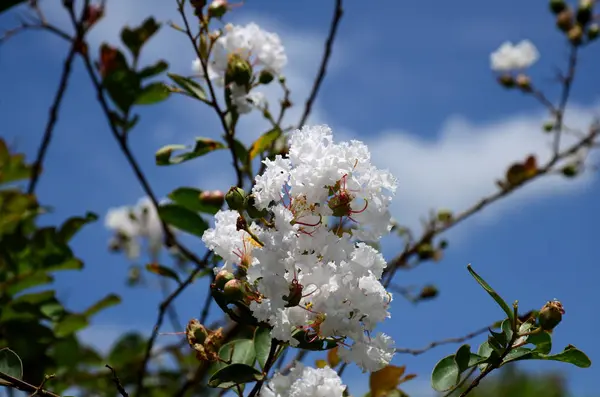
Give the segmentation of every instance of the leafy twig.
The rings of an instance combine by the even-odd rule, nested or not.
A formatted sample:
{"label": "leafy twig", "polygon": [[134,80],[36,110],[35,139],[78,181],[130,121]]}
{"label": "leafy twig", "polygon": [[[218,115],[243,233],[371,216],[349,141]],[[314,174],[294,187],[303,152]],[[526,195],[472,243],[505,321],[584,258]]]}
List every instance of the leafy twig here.
{"label": "leafy twig", "polygon": [[33,393],[38,393],[36,394],[40,396],[51,397],[60,397],[60,396],[52,392],[46,390],[40,387],[37,387],[22,380],[2,372],[0,372],[0,378],[2,381],[0,384],[3,386],[7,386],[12,388]]}
{"label": "leafy twig", "polygon": [[325,49],[319,70],[310,94],[306,102],[303,114],[298,124],[298,128],[301,128],[307,120],[312,110],[312,107],[316,98],[320,87],[325,76],[327,67],[332,51],[333,45],[339,24],[340,21],[343,14],[342,0],[336,0],[334,13],[328,37],[325,44]]}
{"label": "leafy twig", "polygon": [[109,369],[112,373],[112,379],[118,391],[122,397],[129,397],[128,393],[126,392],[119,379],[115,371],[112,367],[108,365],[108,364],[104,366]]}

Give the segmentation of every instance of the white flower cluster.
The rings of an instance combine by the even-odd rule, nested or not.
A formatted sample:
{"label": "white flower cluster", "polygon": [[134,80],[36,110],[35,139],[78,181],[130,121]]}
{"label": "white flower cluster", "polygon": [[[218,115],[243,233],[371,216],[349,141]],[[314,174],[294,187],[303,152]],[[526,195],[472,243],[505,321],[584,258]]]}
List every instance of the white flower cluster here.
{"label": "white flower cluster", "polygon": [[111,246],[119,250],[123,250],[130,259],[135,259],[139,257],[141,248],[142,240],[147,239],[151,252],[157,252],[162,245],[163,235],[163,229],[156,209],[149,198],[145,197],[140,199],[134,207],[125,206],[116,208],[110,208],[107,213],[105,219],[105,225],[109,230],[113,230],[116,234],[115,238],[111,242]]}
{"label": "white flower cluster", "polygon": [[345,387],[337,373],[329,367],[318,369],[307,367],[298,362],[288,375],[276,374],[261,391],[260,397],[342,397]]}
{"label": "white flower cluster", "polygon": [[505,42],[494,52],[490,55],[491,69],[495,71],[504,72],[526,69],[535,63],[539,58],[539,53],[534,44],[528,40],[524,40],[515,45],[510,42]]}
{"label": "white flower cluster", "polygon": [[[294,337],[296,331],[305,330],[308,340],[333,339],[340,345],[339,356],[347,362],[354,361],[364,370],[375,371],[388,364],[394,354],[393,341],[385,334],[370,335],[376,325],[389,317],[388,307],[392,297],[379,281],[387,264],[379,252],[363,241],[377,241],[391,229],[391,219],[388,207],[396,187],[396,179],[387,171],[379,170],[371,164],[368,148],[360,141],[337,144],[333,142],[331,130],[326,126],[306,127],[291,134],[288,157],[277,156],[274,160],[265,160],[266,172],[256,178],[252,193],[255,198],[255,207],[260,210],[267,209],[271,215],[268,221],[260,225],[256,222],[248,227],[249,233],[236,225],[239,215],[236,211],[222,211],[216,214],[215,228],[206,231],[202,239],[212,251],[224,258],[224,269],[233,270],[233,264],[247,268],[247,279],[259,296],[248,305],[256,318],[272,325],[272,336],[293,345],[299,344]],[[346,336],[354,341],[351,346],[346,340]]]}
{"label": "white flower cluster", "polygon": [[[287,63],[287,55],[277,34],[264,31],[253,22],[245,26],[226,25],[224,34],[217,39],[212,50],[212,58],[208,65],[208,77],[222,87],[225,83],[225,75],[233,55],[249,62],[255,74],[257,67],[276,76],[280,74],[283,68]],[[247,113],[255,106],[261,106],[264,100],[264,95],[259,92],[250,92],[251,87],[232,83],[230,86],[232,103],[236,106],[239,113]],[[193,69],[197,72],[202,73],[201,61],[197,58],[193,63]]]}

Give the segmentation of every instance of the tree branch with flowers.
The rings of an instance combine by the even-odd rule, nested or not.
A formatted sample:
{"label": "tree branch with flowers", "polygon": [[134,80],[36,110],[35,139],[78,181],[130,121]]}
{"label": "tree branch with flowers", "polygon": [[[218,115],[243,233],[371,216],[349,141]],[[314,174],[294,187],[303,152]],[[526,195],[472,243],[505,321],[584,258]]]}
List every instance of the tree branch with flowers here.
{"label": "tree branch with flowers", "polygon": [[[552,156],[542,165],[533,155],[516,161],[497,182],[497,190],[460,213],[442,209],[430,215],[420,236],[392,220],[389,208],[399,182],[389,171],[374,167],[368,147],[360,141],[336,142],[332,129],[325,125],[306,125],[326,72],[343,12],[342,0],[336,0],[320,67],[298,123],[284,124],[286,113],[293,105],[284,72],[288,59],[280,36],[253,23],[242,25],[223,24],[232,13],[243,12],[243,3],[231,4],[224,0],[174,0],[181,19],[168,25],[183,33],[190,46],[193,76],[165,73],[169,66],[163,59],[149,65],[139,65],[144,45],[164,27],[152,17],[120,32],[126,54],[113,43],[91,49],[86,36],[106,11],[106,4],[83,0],[79,16],[74,1],[65,0],[61,3],[72,24],[72,31],[49,22],[36,1],[28,2],[28,19],[6,33],[1,42],[22,31],[41,30],[57,35],[71,44],[36,160],[27,170],[27,198],[35,193],[74,63],[81,59],[113,137],[147,196],[136,205],[112,209],[106,214],[105,225],[115,233],[109,247],[136,262],[143,254],[149,258],[147,267],[132,266],[129,282],[133,287],[150,274],[160,277],[163,294],[152,334],[147,340],[135,335],[125,335],[106,358],[98,356],[104,370],[67,370],[59,365],[41,367],[42,373],[55,368],[58,374],[38,382],[23,377],[27,362],[20,358],[18,335],[4,331],[8,323],[0,315],[0,363],[1,386],[55,396],[74,386],[87,393],[101,389],[96,379],[110,379],[121,396],[203,395],[210,387],[243,396],[342,396],[350,393],[340,377],[350,363],[370,374],[370,396],[403,396],[398,386],[416,376],[390,363],[395,354],[420,354],[444,343],[461,343],[487,332],[489,336],[474,353],[468,343],[438,362],[430,376],[433,389],[451,394],[468,384],[459,396],[466,396],[491,372],[511,362],[530,359],[561,361],[585,368],[592,364],[584,353],[570,344],[562,352],[551,354],[551,334],[566,312],[558,300],[548,302],[538,311],[520,312],[517,300],[509,306],[470,265],[466,269],[504,312],[504,318],[484,329],[459,338],[433,342],[424,349],[397,348],[391,336],[378,331],[378,326],[389,317],[394,289],[414,302],[436,297],[436,286],[426,286],[416,297],[391,284],[398,270],[409,270],[425,262],[439,259],[448,244],[438,236],[499,200],[541,178],[559,175],[572,179],[586,170],[588,153],[598,145],[599,124],[593,123],[587,131],[576,131],[565,125],[564,117],[576,74],[578,55],[599,36],[593,0],[583,0],[575,7],[561,0],[550,0],[550,9],[571,50],[565,73],[558,76],[562,90],[556,103],[539,90],[525,70],[540,58],[532,42],[504,43],[490,58],[500,86],[532,97],[548,110],[550,120],[542,127],[552,138]],[[229,152],[237,183],[226,192],[179,187],[162,200],[157,196],[132,151],[128,138],[137,124],[136,108],[160,103],[177,94],[213,110],[223,131],[219,139],[198,137],[193,144],[171,144],[156,150],[156,166],[176,166],[222,149]],[[211,279],[200,318],[187,321],[184,342],[157,349],[156,344],[166,317],[175,329],[181,326],[173,303],[196,279]],[[73,313],[35,318],[36,323],[54,321],[53,338],[48,348],[60,363],[62,353],[51,350],[88,324],[73,320]],[[259,112],[271,128],[249,144],[238,138],[239,120],[253,112]],[[403,238],[404,248],[388,262],[378,249],[380,239],[391,232]],[[182,232],[201,239],[208,250],[201,256],[181,242]],[[281,88],[281,98],[275,110],[260,89],[276,84]],[[166,373],[155,366],[162,354],[174,357],[179,370]],[[315,368],[301,363],[309,351],[327,351],[327,360],[319,360]],[[213,303],[223,312],[223,319],[214,324],[206,324]],[[19,274],[11,270],[0,280],[3,284],[20,281]],[[20,299],[18,294],[3,293],[7,307]],[[574,135],[576,142],[566,147],[560,143],[565,134]],[[168,250],[173,264],[160,260],[160,252]],[[0,8],[3,13],[20,2],[13,0]],[[286,361],[287,351],[297,351],[295,358]],[[0,149],[11,159],[4,142]],[[206,218],[215,216],[212,229]],[[9,160],[0,162],[8,171]],[[30,222],[23,212],[21,222]],[[16,256],[5,249],[5,257]]]}

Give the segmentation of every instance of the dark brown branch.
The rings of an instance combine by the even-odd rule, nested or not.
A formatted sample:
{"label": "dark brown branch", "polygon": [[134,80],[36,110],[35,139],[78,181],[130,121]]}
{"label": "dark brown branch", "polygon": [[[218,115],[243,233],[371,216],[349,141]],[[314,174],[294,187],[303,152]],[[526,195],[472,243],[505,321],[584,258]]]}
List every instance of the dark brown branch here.
{"label": "dark brown branch", "polygon": [[23,391],[34,393],[36,393],[36,395],[50,397],[61,397],[54,393],[28,383],[20,379],[11,376],[5,373],[0,372],[0,386],[4,386]]}
{"label": "dark brown branch", "polygon": [[424,353],[440,345],[456,343],[461,343],[474,338],[478,336],[487,332],[491,328],[495,327],[496,323],[482,328],[461,337],[449,338],[437,341],[432,342],[426,346],[420,349],[398,348],[396,349],[396,353],[405,354],[410,354],[416,356]]}
{"label": "dark brown branch", "polygon": [[110,366],[109,365],[105,365],[105,367],[109,369],[112,373],[112,379],[115,385],[115,386],[122,397],[129,397],[128,393],[126,392],[119,379],[117,375],[115,370]]}
{"label": "dark brown branch", "polygon": [[264,378],[258,381],[257,381],[255,385],[248,396],[249,397],[256,397],[260,391],[264,383],[271,368],[275,363],[276,359],[276,355],[279,345],[278,341],[276,339],[272,339],[269,354],[265,363],[265,367],[263,372]]}
{"label": "dark brown branch", "polygon": [[328,37],[325,44],[325,49],[319,70],[310,94],[305,104],[305,108],[297,128],[302,128],[306,122],[312,110],[312,107],[317,96],[318,92],[326,74],[327,66],[332,52],[333,46],[338,27],[343,14],[342,0],[336,0],[334,13]]}

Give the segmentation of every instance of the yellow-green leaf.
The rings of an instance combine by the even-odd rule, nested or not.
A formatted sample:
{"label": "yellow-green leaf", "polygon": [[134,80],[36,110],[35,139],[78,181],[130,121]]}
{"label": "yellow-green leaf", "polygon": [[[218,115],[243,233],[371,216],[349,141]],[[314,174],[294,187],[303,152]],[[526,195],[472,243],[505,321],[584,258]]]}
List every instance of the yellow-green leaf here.
{"label": "yellow-green leaf", "polygon": [[276,127],[260,136],[252,145],[249,151],[249,159],[251,160],[261,153],[268,149],[282,133],[280,129]]}

